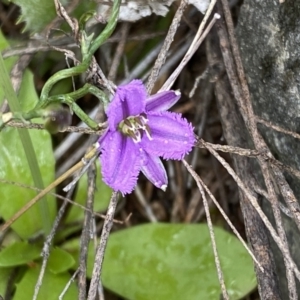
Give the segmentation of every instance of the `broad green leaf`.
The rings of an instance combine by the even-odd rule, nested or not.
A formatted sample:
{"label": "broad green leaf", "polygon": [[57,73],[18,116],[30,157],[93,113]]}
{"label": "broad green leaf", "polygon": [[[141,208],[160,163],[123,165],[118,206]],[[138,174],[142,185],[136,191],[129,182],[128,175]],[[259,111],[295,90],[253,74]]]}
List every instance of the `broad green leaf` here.
{"label": "broad green leaf", "polygon": [[[103,183],[100,168],[99,160],[97,160],[96,165],[97,172],[96,179],[96,188],[94,202],[94,211],[100,212],[106,210],[108,206],[111,196],[112,190],[108,186]],[[87,176],[85,173],[80,180],[78,185],[78,189],[76,194],[75,201],[80,204],[85,206],[87,197]],[[69,215],[66,219],[66,223],[77,222],[83,220],[85,211],[81,208],[76,206],[73,206],[70,211]]]}
{"label": "broad green leaf", "polygon": [[[56,16],[54,1],[44,0],[11,0],[13,2],[21,7],[21,15],[18,22],[25,22],[25,30],[33,32],[39,32],[45,28],[45,26],[49,24]],[[95,2],[90,0],[86,1],[81,1],[81,2],[72,15],[78,17],[88,10],[95,9]],[[62,5],[67,5],[69,1],[65,0],[61,0]]]}
{"label": "broad green leaf", "polygon": [[[164,300],[175,299],[179,300],[220,299],[220,290],[207,225],[159,224],[149,224],[131,228],[113,233],[109,239],[104,261],[102,278],[104,286],[130,300]],[[238,299],[252,290],[256,285],[255,277],[252,260],[241,244],[235,237],[221,229],[214,227],[219,254],[228,292],[231,299]],[[94,256],[92,250],[90,256]]]}
{"label": "broad green leaf", "polygon": [[[67,284],[70,279],[70,275],[67,273],[58,274],[56,275],[46,270],[37,300],[57,300],[59,296]],[[28,269],[18,285],[17,283],[16,292],[13,300],[26,300],[33,299],[34,289],[39,275],[40,269],[40,265],[37,265],[36,267]],[[77,299],[78,295],[78,291],[75,283],[73,282],[66,293],[63,298],[65,300],[72,300]]]}
{"label": "broad green leaf", "polygon": [[[17,129],[19,136],[21,142],[23,147],[33,180],[35,186],[43,190],[44,185],[38,162],[37,157],[34,150],[33,144],[31,138],[27,129],[22,129],[24,130]],[[15,92],[12,84],[1,53],[0,54],[0,86],[4,91],[8,104],[10,108],[11,112],[15,113],[17,112],[21,112],[21,106],[18,98]],[[41,215],[42,215],[44,233],[50,232],[51,228],[50,215],[48,205],[46,202],[46,195],[39,203]]]}
{"label": "broad green leaf", "polygon": [[[34,186],[33,181],[25,153],[22,146],[17,130],[13,128],[5,128],[0,135],[0,177],[4,179],[27,185]],[[54,179],[54,171],[55,163],[52,148],[51,137],[47,131],[30,130],[29,134],[33,143],[40,169],[45,185],[50,184]],[[1,183],[0,195],[1,199],[0,204],[0,213],[3,218],[8,219],[36,195],[36,192],[22,187]],[[42,228],[42,225],[39,206],[35,205],[11,226],[23,239],[27,238]],[[28,109],[33,106],[37,99],[36,91],[33,88],[33,75],[28,71],[26,71],[23,80],[20,91],[20,99],[23,109]],[[54,197],[48,195],[47,199],[51,217],[53,219],[55,212],[55,204]]]}
{"label": "broad green leaf", "polygon": [[0,296],[4,297],[8,282],[10,278],[10,276],[12,272],[12,268],[0,268]]}
{"label": "broad green leaf", "polygon": [[[105,254],[102,276],[104,286],[125,298],[131,300],[164,300],[175,299],[179,300],[220,299],[221,290],[219,284],[207,225],[201,224],[165,224],[157,223],[138,226],[112,233],[109,238]],[[220,228],[214,227],[218,250],[227,289],[231,300],[239,299],[247,294],[256,287],[256,278],[254,273],[252,260],[240,242],[232,235]],[[79,241],[74,239],[64,244],[63,248],[72,252],[77,261],[79,253]],[[95,253],[94,246],[90,244],[88,255],[88,266],[87,275],[91,277]]]}
{"label": "broad green leaf", "polygon": [[[13,128],[6,128],[0,132],[0,177],[4,179],[27,185],[34,186],[34,182],[32,176],[18,131]],[[54,158],[52,148],[51,136],[45,131],[30,130],[29,132],[34,148],[41,174],[43,175],[44,184],[47,185],[53,181],[54,177]],[[1,183],[0,194],[0,216],[7,220],[37,194],[34,191],[8,184]],[[42,228],[42,221],[39,207],[35,206],[17,221],[13,224],[12,228],[23,238],[27,238]],[[35,90],[32,73],[27,70],[24,75],[19,94],[19,98],[22,110],[28,110],[34,107],[35,103],[39,100]],[[47,196],[51,222],[54,217],[55,211],[55,204],[53,196]],[[0,35],[0,44],[4,47],[8,44],[2,35]],[[9,71],[12,65],[10,61],[4,61]],[[3,100],[2,89],[0,89],[0,106]]]}
{"label": "broad green leaf", "polygon": [[52,273],[57,274],[65,272],[71,268],[75,263],[73,256],[64,250],[60,248],[56,248],[51,250],[50,256],[48,262],[47,267]]}
{"label": "broad green leaf", "polygon": [[26,242],[16,242],[3,249],[0,253],[0,267],[10,267],[22,265],[29,263],[36,259],[40,258],[40,256],[42,249],[40,246],[34,244],[30,244]]}

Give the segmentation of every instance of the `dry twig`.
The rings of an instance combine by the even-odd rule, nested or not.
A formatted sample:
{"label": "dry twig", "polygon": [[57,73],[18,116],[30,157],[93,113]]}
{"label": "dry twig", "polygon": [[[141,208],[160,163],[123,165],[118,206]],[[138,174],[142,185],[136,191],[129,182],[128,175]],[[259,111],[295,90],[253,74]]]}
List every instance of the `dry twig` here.
{"label": "dry twig", "polygon": [[[91,234],[93,214],[88,211],[86,211],[84,220],[83,224],[83,228],[80,241],[80,251],[79,262],[78,285],[79,291],[78,298],[80,300],[86,300],[86,282],[87,262],[88,248]],[[88,170],[88,186],[86,206],[89,210],[93,211],[94,197],[96,186],[96,173],[95,164],[92,164]]]}
{"label": "dry twig", "polygon": [[104,222],[101,236],[100,241],[97,247],[95,259],[92,274],[90,286],[88,294],[88,300],[95,300],[97,294],[100,278],[104,256],[108,238],[113,224],[113,220],[116,208],[118,201],[118,192],[113,192],[107,212],[105,221]]}
{"label": "dry twig", "polygon": [[205,193],[197,175],[186,162],[187,161],[183,160],[183,163],[190,173],[194,178],[196,182],[202,197],[206,215],[212,246],[214,254],[215,262],[217,270],[218,277],[223,297],[225,300],[229,300],[229,297],[226,288],[220,262],[218,255],[216,243],[214,233],[213,226],[210,215],[209,208]]}

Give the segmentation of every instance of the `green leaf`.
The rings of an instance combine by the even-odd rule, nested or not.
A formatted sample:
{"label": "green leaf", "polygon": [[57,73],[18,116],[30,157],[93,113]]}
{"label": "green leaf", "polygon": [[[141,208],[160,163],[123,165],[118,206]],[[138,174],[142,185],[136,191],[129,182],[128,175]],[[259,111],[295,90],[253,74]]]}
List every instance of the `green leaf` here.
{"label": "green leaf", "polygon": [[[63,290],[70,279],[70,275],[68,273],[64,273],[56,275],[46,270],[37,300],[57,300],[59,296]],[[40,264],[35,267],[27,270],[25,274],[19,284],[18,283],[15,295],[13,299],[16,300],[28,300],[33,298],[34,289],[38,278],[40,269]],[[62,299],[67,300],[72,300],[77,299],[78,295],[78,291],[74,281],[70,286],[67,292]]]}
{"label": "green leaf", "polygon": [[[3,179],[12,181],[27,185],[35,186],[32,174],[28,164],[27,157],[23,149],[23,144],[20,139],[18,130],[11,128],[6,128],[0,132],[0,163],[1,169],[0,174]],[[50,184],[54,178],[54,169],[55,163],[53,154],[51,138],[48,132],[44,131],[30,130],[29,135],[33,144],[37,161],[45,184]],[[34,191],[8,184],[1,183],[0,194],[0,216],[7,220],[37,194]],[[23,238],[25,239],[32,235],[43,227],[40,208],[35,206],[13,224],[12,228]],[[24,75],[19,93],[19,99],[22,111],[32,109],[38,100],[34,85],[33,76],[31,72],[27,70]],[[54,197],[48,196],[49,216],[50,220],[44,220],[45,222],[53,220],[55,213],[55,206]],[[7,43],[2,35],[0,35],[0,45],[6,47]],[[10,60],[6,60],[5,64],[9,72],[12,65]],[[3,101],[3,90],[0,88],[0,106]],[[21,129],[19,131],[25,131]]]}
{"label": "green leaf", "polygon": [[20,19],[19,17],[19,22],[25,22],[25,30],[29,30],[33,32],[39,32],[48,24],[54,19],[56,15],[54,1],[44,0],[13,0],[13,2],[21,7],[21,11],[22,13]]}
{"label": "green leaf", "polygon": [[[100,168],[99,160],[97,160],[96,165],[97,172],[96,179],[96,188],[94,202],[94,211],[100,212],[106,210],[108,206],[111,197],[112,191],[104,182],[103,184]],[[87,197],[87,176],[85,173],[80,180],[78,185],[78,189],[76,194],[75,201],[80,204],[85,206]],[[85,211],[81,208],[73,205],[68,216],[66,219],[66,223],[79,222],[83,220]]]}
{"label": "green leaf", "polygon": [[[23,147],[16,129],[12,128],[5,128],[0,135],[0,154],[1,178],[27,185],[34,186],[34,184]],[[49,185],[54,179],[54,172],[55,162],[52,148],[51,137],[47,131],[30,130],[29,134],[33,143],[36,156],[45,185]],[[1,184],[0,195],[0,214],[6,221],[36,195],[36,192],[25,188],[7,184]],[[22,238],[26,239],[42,228],[42,223],[39,206],[35,205],[13,224],[12,227]],[[33,75],[26,70],[22,83],[20,91],[20,100],[24,109],[33,106],[37,99],[36,91],[32,89],[33,85]],[[54,197],[48,196],[48,203],[51,219],[52,220],[55,214],[55,204]]]}
{"label": "green leaf", "polygon": [[[17,129],[19,139],[26,158],[32,179],[35,187],[40,189],[44,189],[44,184],[41,173],[36,153],[35,152],[31,137],[27,129]],[[12,113],[21,112],[22,108],[20,103],[21,97],[18,99],[10,80],[9,74],[2,56],[0,51],[0,84],[2,91],[3,91],[10,109]],[[51,217],[48,204],[46,200],[46,195],[40,200],[39,205],[40,211],[42,218],[41,218],[44,231],[46,235],[51,229]],[[6,44],[6,41],[3,35],[1,35],[1,45]],[[21,87],[24,86],[24,81],[22,81]],[[33,81],[31,77],[31,84],[33,87]],[[30,88],[30,85],[25,87],[25,89]],[[5,99],[1,96],[1,102]],[[21,90],[17,92],[21,92],[22,88]]]}
{"label": "green leaf", "polygon": [[2,250],[0,253],[0,267],[10,267],[22,265],[29,263],[36,259],[40,258],[41,250],[42,250],[40,246],[32,244],[28,244],[27,242],[15,242]]}
{"label": "green leaf", "polygon": [[[134,227],[111,234],[109,239],[104,261],[102,278],[104,286],[128,299],[142,300],[164,300],[175,299],[179,300],[220,299],[220,290],[207,225],[161,224],[149,224]],[[252,260],[241,244],[235,237],[221,229],[214,227],[219,254],[228,292],[231,299],[238,299],[252,290],[256,285],[255,277]],[[90,258],[94,256],[93,251],[90,251]],[[91,258],[89,263],[94,262]]]}
{"label": "green leaf", "polygon": [[[112,233],[109,238],[105,254],[102,276],[102,281],[104,286],[127,299],[134,300],[164,300],[175,299],[179,300],[220,299],[221,290],[219,284],[207,225],[201,224],[163,224],[158,223],[138,226]],[[256,279],[251,258],[237,238],[220,228],[214,227],[218,250],[227,289],[231,300],[239,299],[253,290],[256,286]],[[78,262],[79,252],[79,240],[73,239],[64,244],[63,248],[73,253],[74,257]],[[90,243],[88,254],[88,262],[87,275],[91,277],[95,254],[94,246]]]}
{"label": "green leaf", "polygon": [[57,274],[62,273],[70,269],[75,263],[73,256],[64,250],[60,248],[56,248],[51,250],[50,256],[48,262],[47,267],[52,273]]}
{"label": "green leaf", "polygon": [[[33,32],[39,32],[43,30],[56,16],[54,1],[44,0],[11,0],[13,2],[21,7],[21,17],[19,18],[19,22],[25,22],[25,30]],[[96,5],[94,1],[82,1],[78,6],[75,11],[72,15],[76,17],[81,16],[86,10],[94,9]],[[63,0],[59,2],[64,6],[68,4],[68,0]]]}

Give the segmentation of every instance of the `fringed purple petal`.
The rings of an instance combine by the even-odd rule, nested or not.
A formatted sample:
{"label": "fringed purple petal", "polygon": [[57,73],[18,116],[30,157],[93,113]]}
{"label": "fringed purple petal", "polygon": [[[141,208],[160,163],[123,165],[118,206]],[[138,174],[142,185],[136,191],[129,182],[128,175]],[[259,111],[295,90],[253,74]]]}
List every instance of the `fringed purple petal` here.
{"label": "fringed purple petal", "polygon": [[150,181],[157,187],[165,191],[167,187],[168,181],[167,175],[164,167],[161,161],[158,156],[149,155],[148,153],[144,152],[145,158],[145,162],[142,166],[141,170],[146,177]]}
{"label": "fringed purple petal", "polygon": [[141,168],[141,152],[137,146],[132,140],[131,138],[127,138],[117,131],[113,132],[107,131],[105,135],[99,139],[101,154],[100,158],[103,180],[106,184],[116,191],[120,191],[123,195],[131,192],[137,184],[137,178]]}
{"label": "fringed purple petal", "polygon": [[126,118],[130,116],[135,116],[145,111],[145,100],[147,96],[146,90],[141,80],[133,80],[128,84],[119,86],[116,91],[115,95],[112,101],[109,105],[106,112],[108,119],[109,128],[111,131],[115,131],[119,123]]}
{"label": "fringed purple petal", "polygon": [[161,156],[166,159],[182,159],[186,154],[190,152],[195,143],[195,139],[192,125],[184,118],[182,118],[181,114],[168,112],[164,112],[158,113],[154,112],[152,113],[148,113],[147,117],[149,121],[148,124],[150,128],[152,140],[151,141],[145,133],[140,144],[143,149],[151,155]]}
{"label": "fringed purple petal", "polygon": [[149,112],[160,112],[168,110],[170,108],[180,99],[181,95],[180,91],[165,91],[149,96],[146,100],[146,111]]}

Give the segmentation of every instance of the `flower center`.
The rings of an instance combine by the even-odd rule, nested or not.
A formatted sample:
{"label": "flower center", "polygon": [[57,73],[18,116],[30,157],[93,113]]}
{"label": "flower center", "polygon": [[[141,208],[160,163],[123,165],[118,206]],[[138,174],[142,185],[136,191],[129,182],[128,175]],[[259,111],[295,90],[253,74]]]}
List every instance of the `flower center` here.
{"label": "flower center", "polygon": [[136,116],[132,116],[128,117],[120,122],[118,126],[119,131],[124,135],[127,136],[131,137],[135,143],[136,143],[140,142],[144,132],[145,132],[150,141],[151,139],[152,141],[151,132],[149,126],[147,125],[148,121],[146,114],[142,113],[142,114]]}

